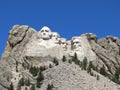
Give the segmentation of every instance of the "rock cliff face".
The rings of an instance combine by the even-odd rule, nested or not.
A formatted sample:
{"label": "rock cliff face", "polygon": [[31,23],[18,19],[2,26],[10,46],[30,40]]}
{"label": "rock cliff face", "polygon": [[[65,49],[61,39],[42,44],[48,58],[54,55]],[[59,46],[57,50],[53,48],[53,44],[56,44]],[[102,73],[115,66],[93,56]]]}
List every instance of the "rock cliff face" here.
{"label": "rock cliff face", "polygon": [[[56,58],[60,63],[64,55],[69,61],[72,58],[76,52],[76,55],[77,53],[78,59],[81,63],[85,57],[87,58],[88,62],[90,62],[99,69],[104,66],[105,67],[105,71],[110,75],[114,75],[116,70],[120,67],[120,40],[117,38],[112,36],[108,36],[105,38],[97,40],[97,36],[91,33],[81,34],[83,35],[72,37],[72,39],[68,41],[64,38],[61,38],[59,34],[56,32],[52,32],[49,28],[45,26],[39,31],[38,32],[32,28],[26,25],[16,25],[10,30],[9,34],[8,41],[7,41],[5,50],[2,56],[2,60],[0,62],[0,90],[5,90],[9,89],[11,83],[13,83],[14,87],[15,90],[17,90],[19,80],[24,76],[25,77],[30,78],[31,82],[36,82],[31,75],[24,67],[28,65],[30,66],[32,65],[38,67],[43,66],[47,67],[51,64],[52,66],[54,58]],[[116,84],[111,81],[110,81],[101,75],[99,75],[101,79],[98,81],[85,72],[83,71],[73,64],[71,66],[69,63],[65,64],[61,63],[60,66],[54,67],[43,72],[46,78],[43,82],[43,86],[39,89],[35,89],[38,90],[46,90],[46,85],[50,83],[48,82],[55,84],[56,87],[58,87],[58,90],[101,90],[99,89],[108,90],[120,90],[119,85]],[[57,75],[58,76],[54,75],[59,73],[63,74],[62,75],[61,77]],[[74,79],[74,75],[72,75],[72,73],[76,73],[75,74],[76,79]],[[72,69],[76,67],[75,71]],[[103,80],[105,80],[104,84],[103,85]],[[24,90],[24,88],[21,88],[21,90]],[[62,79],[65,78],[64,80],[59,80]],[[52,74],[50,73],[55,72]],[[66,75],[69,74],[68,76]],[[78,80],[80,81],[75,81]]]}
{"label": "rock cliff face", "polygon": [[120,57],[119,53],[120,49],[118,48],[120,48],[119,44],[120,40],[119,39],[115,37],[107,36],[106,38],[100,39],[97,41],[97,44],[95,40],[89,40],[90,43],[93,51],[95,52],[97,58],[98,58],[97,62],[98,60],[98,64],[99,66],[104,65],[109,72],[113,74],[114,74],[116,69],[119,68],[120,62]]}

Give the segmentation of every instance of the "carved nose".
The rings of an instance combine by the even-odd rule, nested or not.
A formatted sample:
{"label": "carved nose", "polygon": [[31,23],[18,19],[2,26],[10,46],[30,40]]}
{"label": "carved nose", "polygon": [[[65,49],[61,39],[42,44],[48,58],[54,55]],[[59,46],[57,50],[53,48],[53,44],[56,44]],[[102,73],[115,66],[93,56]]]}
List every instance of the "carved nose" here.
{"label": "carved nose", "polygon": [[73,46],[75,49],[77,45],[75,44]]}
{"label": "carved nose", "polygon": [[46,35],[46,33],[43,33],[43,35]]}
{"label": "carved nose", "polygon": [[74,43],[74,47],[75,46],[78,44]]}

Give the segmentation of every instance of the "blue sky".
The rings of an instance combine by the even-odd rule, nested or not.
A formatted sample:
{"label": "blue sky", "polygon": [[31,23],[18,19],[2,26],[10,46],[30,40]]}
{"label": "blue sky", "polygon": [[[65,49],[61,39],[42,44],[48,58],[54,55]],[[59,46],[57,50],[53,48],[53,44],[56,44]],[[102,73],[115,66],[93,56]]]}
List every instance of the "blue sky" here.
{"label": "blue sky", "polygon": [[43,27],[42,26],[46,25],[52,29],[52,31],[57,31],[62,37],[66,37],[67,39],[71,39],[72,36],[79,35],[83,33],[89,32],[94,33],[100,38],[104,37],[107,35],[112,35],[116,36],[120,38],[120,0],[1,0],[0,3],[0,31],[1,29],[0,36],[0,58],[3,51],[5,47],[8,37],[8,33],[12,26],[16,24],[24,25],[24,24],[34,28],[37,30],[39,30]]}

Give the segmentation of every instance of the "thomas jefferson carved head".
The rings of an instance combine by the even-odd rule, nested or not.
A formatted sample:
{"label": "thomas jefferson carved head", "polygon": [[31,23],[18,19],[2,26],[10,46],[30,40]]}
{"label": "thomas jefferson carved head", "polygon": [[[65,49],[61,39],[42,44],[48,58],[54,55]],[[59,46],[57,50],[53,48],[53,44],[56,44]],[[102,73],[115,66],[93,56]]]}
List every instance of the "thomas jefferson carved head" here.
{"label": "thomas jefferson carved head", "polygon": [[60,37],[60,35],[56,32],[52,32],[52,39],[54,40],[58,40]]}

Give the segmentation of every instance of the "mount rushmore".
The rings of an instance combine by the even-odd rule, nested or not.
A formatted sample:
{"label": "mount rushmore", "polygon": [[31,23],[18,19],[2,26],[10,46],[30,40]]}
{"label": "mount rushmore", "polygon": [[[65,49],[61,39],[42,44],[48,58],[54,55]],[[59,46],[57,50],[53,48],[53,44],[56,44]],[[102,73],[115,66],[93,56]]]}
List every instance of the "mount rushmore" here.
{"label": "mount rushmore", "polygon": [[[90,44],[88,43],[87,36],[84,35],[72,37],[72,39],[68,41],[67,40],[66,38],[61,38],[59,34],[56,32],[52,32],[49,27],[45,26],[37,33],[35,33],[28,44],[27,45],[25,53],[26,56],[38,55],[38,56],[42,55],[40,56],[48,56],[55,57],[59,59],[62,59],[63,55],[65,55],[69,57],[74,55],[75,51],[78,55],[79,60],[83,60],[85,56],[86,57],[87,57],[89,61],[95,60],[96,58],[95,54],[92,50]],[[91,34],[89,33],[89,35],[93,35]],[[95,35],[94,37],[96,37]]]}
{"label": "mount rushmore", "polygon": [[[31,86],[37,82],[35,77],[30,73],[29,69],[33,66],[38,68],[42,66],[48,68],[47,70],[43,71],[45,81],[44,79],[42,82],[41,88],[37,88],[37,86],[35,90],[46,90],[48,84],[52,83],[56,87],[57,87],[57,90],[120,90],[120,86],[119,85],[114,83],[113,80],[103,76],[104,75],[99,74],[99,72],[93,69],[94,75],[92,73],[91,75],[100,77],[100,80],[96,80],[96,78],[91,76],[85,71],[81,68],[73,63],[69,64],[69,60],[74,57],[75,53],[76,54],[79,61],[80,62],[84,62],[82,61],[86,58],[88,62],[90,62],[99,70],[104,67],[104,71],[106,72],[108,76],[112,76],[116,75],[116,69],[117,71],[120,67],[120,40],[116,37],[112,36],[108,36],[105,38],[99,39],[98,40],[96,35],[91,33],[88,33],[77,36],[72,37],[70,41],[65,38],[60,37],[59,33],[55,32],[52,32],[52,31],[49,27],[45,26],[43,27],[38,31],[26,25],[14,25],[12,29],[10,31],[8,36],[8,40],[0,62],[0,90],[10,90],[11,84],[12,83],[14,87],[14,90],[27,90],[25,88],[31,89],[30,88]],[[20,89],[18,89],[18,85],[22,77],[29,79],[30,81],[30,86],[25,87],[27,86],[23,85]],[[54,65],[54,59],[57,59],[60,65],[56,66]],[[64,63],[63,64],[62,60],[65,56],[68,61]],[[49,68],[49,65],[52,65],[52,68]],[[120,79],[119,76],[118,79]]]}

